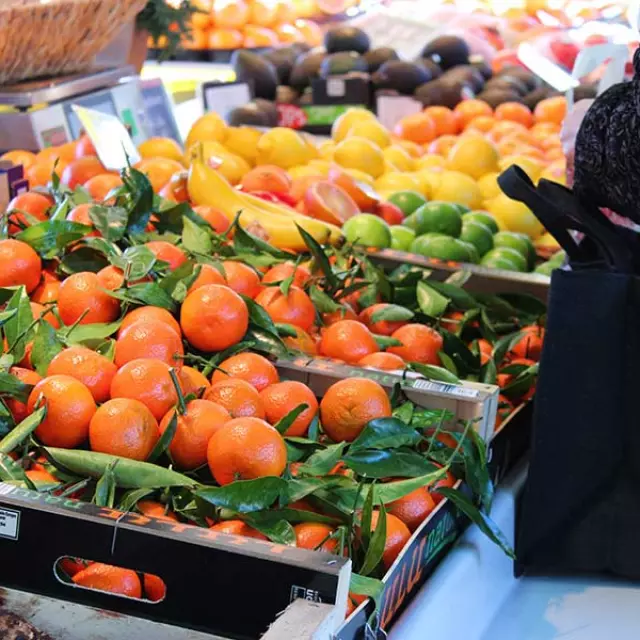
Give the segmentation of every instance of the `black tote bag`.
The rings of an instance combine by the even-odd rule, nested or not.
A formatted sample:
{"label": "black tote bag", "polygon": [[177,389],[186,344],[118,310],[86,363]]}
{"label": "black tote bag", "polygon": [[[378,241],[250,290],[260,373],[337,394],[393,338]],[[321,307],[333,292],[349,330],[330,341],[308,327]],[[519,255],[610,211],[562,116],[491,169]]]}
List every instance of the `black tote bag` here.
{"label": "black tote bag", "polygon": [[[640,280],[631,272],[620,271],[621,267],[632,271],[630,246],[624,236],[603,241],[594,225],[580,203],[568,201],[572,193],[565,189],[560,197],[555,185],[541,183],[536,189],[519,170],[509,169],[499,180],[506,194],[527,204],[567,250],[573,270],[554,270],[551,281],[545,339],[536,392],[529,477],[522,498],[516,541],[516,573],[609,573],[629,578],[640,578],[640,374]],[[578,228],[588,236],[577,244],[568,231]]]}

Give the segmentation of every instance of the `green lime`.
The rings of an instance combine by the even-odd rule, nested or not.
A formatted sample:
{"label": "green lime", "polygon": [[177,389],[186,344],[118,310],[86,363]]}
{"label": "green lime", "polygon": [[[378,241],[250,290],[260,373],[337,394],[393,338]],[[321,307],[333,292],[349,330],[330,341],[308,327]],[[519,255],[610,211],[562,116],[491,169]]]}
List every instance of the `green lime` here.
{"label": "green lime", "polygon": [[414,231],[408,227],[400,225],[395,225],[390,227],[391,237],[391,248],[400,251],[409,251],[412,243],[416,236],[415,231]]}
{"label": "green lime", "polygon": [[459,237],[462,226],[462,217],[456,207],[450,203],[438,202],[429,202],[418,209],[405,220],[405,224],[415,230],[418,235],[421,235],[432,232],[441,233],[451,237]]}
{"label": "green lime", "polygon": [[552,271],[558,268],[559,266],[550,261],[548,261],[541,264],[535,268],[534,272],[542,275],[551,276]]}
{"label": "green lime", "polygon": [[467,205],[456,203],[455,202],[453,206],[457,208],[458,212],[462,215],[464,215],[472,211],[471,210]]}
{"label": "green lime", "polygon": [[460,239],[460,242],[466,246],[468,250],[469,254],[469,259],[468,261],[474,264],[479,264],[481,256],[476,246],[473,244]]}
{"label": "green lime", "polygon": [[493,235],[491,230],[487,225],[473,220],[469,221],[464,216],[460,239],[473,245],[481,256],[485,254],[493,248]]}
{"label": "green lime", "polygon": [[473,221],[481,223],[487,226],[493,234],[497,233],[499,231],[499,227],[494,217],[490,213],[483,211],[473,211],[464,215],[463,220],[465,223]]}
{"label": "green lime", "polygon": [[526,260],[529,267],[533,267],[536,255],[534,247],[529,237],[523,234],[506,231],[500,231],[493,236],[494,248],[509,248],[518,251]]}
{"label": "green lime", "polygon": [[488,252],[482,259],[480,263],[481,265],[489,268],[510,270],[522,272],[527,272],[527,260],[521,253],[516,250],[506,247],[495,248]]}
{"label": "green lime", "polygon": [[461,241],[456,238],[440,235],[423,235],[415,239],[411,247],[411,252],[419,254],[426,257],[437,258],[441,260],[450,260],[460,262],[468,262],[472,259],[471,251],[468,244]]}
{"label": "green lime", "polygon": [[566,253],[564,250],[560,250],[552,256],[549,260],[549,262],[550,262],[556,266],[562,266],[564,263],[566,259]]}
{"label": "green lime", "polygon": [[369,247],[380,248],[389,248],[391,245],[392,238],[389,226],[383,219],[372,214],[359,214],[349,219],[343,226],[343,233],[349,242]]}
{"label": "green lime", "polygon": [[415,191],[402,191],[392,194],[387,200],[400,208],[406,216],[410,215],[420,207],[427,203],[427,199],[422,195]]}

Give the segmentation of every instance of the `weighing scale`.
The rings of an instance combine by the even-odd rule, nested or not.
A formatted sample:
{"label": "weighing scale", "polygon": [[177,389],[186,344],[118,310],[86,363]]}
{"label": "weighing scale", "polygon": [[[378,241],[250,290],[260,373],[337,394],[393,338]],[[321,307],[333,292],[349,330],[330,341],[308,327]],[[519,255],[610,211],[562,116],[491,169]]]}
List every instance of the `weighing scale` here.
{"label": "weighing scale", "polygon": [[116,116],[127,126],[136,145],[148,138],[145,120],[145,105],[139,78],[130,66],[92,72],[30,81],[0,87],[0,152],[15,149],[38,151],[47,147],[60,145],[78,138],[83,130],[71,108],[73,104],[93,109]]}

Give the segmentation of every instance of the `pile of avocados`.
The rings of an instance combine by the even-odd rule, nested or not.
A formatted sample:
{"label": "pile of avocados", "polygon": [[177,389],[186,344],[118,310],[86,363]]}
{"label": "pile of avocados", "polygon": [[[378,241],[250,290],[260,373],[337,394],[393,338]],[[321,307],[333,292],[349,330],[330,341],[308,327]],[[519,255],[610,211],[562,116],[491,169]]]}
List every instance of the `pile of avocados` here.
{"label": "pile of avocados", "polygon": [[[417,59],[413,61],[401,60],[397,52],[391,47],[372,48],[369,36],[361,29],[348,25],[337,25],[326,32],[323,47],[312,49],[305,45],[297,44],[260,54],[238,49],[232,56],[231,63],[239,81],[247,81],[253,86],[256,102],[233,111],[230,115],[230,125],[272,126],[273,116],[278,117],[273,102],[303,105],[313,104],[311,85],[314,79],[336,76],[359,77],[370,80],[377,95],[396,95],[413,96],[425,106],[442,105],[453,109],[461,100],[474,97],[485,101],[494,108],[505,102],[520,102],[532,109],[542,100],[558,94],[532,73],[522,67],[508,67],[495,75],[485,62],[472,56],[467,42],[456,36],[441,36],[428,42]],[[589,84],[576,88],[576,99],[595,97],[596,88]]]}

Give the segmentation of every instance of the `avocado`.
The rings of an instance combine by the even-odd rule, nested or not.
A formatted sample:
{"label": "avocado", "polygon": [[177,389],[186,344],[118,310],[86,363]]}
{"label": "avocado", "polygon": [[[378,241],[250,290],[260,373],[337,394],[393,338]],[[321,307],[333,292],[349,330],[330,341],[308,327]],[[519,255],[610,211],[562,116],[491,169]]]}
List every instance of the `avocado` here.
{"label": "avocado", "polygon": [[577,102],[584,99],[594,99],[597,95],[597,87],[593,85],[586,84],[582,84],[574,89],[574,101]]}
{"label": "avocado", "polygon": [[345,75],[354,72],[368,72],[368,66],[364,58],[354,51],[349,51],[330,54],[321,62],[319,73],[320,77],[325,78],[330,76]]}
{"label": "avocado", "polygon": [[445,106],[451,109],[455,108],[464,97],[473,97],[473,92],[469,86],[459,81],[445,81],[438,79],[424,84],[417,88],[413,96],[425,106]]}
{"label": "avocado", "polygon": [[228,115],[227,120],[227,124],[231,126],[236,127],[245,125],[254,126],[266,127],[270,126],[269,121],[268,114],[263,111],[254,103],[249,103],[247,104],[233,109]]}
{"label": "avocado", "polygon": [[398,54],[393,48],[387,47],[382,47],[370,50],[363,56],[368,65],[370,74],[376,72],[380,67],[384,63],[391,60],[398,60],[399,58]]}
{"label": "avocado", "polygon": [[411,62],[407,62],[399,60],[392,60],[384,63],[372,77],[372,81],[377,89],[393,89],[405,95],[412,95],[419,86],[430,81],[430,74],[423,67]]}
{"label": "avocado", "polygon": [[297,103],[299,96],[298,92],[290,86],[282,85],[277,87],[276,103],[289,104],[293,104]]}
{"label": "avocado", "polygon": [[516,78],[512,77],[496,77],[487,82],[485,86],[485,91],[501,90],[514,92],[523,97],[529,93],[527,85]]}
{"label": "avocado", "polygon": [[260,98],[268,100],[274,100],[276,96],[276,91],[278,84],[278,77],[275,66],[267,59],[262,56],[249,51],[240,49],[235,51],[232,55],[231,60],[231,65],[235,73],[237,81],[242,82],[248,82],[253,88],[254,96]]}
{"label": "avocado", "polygon": [[485,79],[481,73],[471,65],[461,65],[445,72],[442,77],[442,80],[449,81],[459,81],[469,85],[475,93],[479,93],[485,88]]}
{"label": "avocado", "polygon": [[495,108],[504,103],[509,102],[522,102],[522,97],[514,91],[496,88],[492,89],[486,90],[477,96],[477,99],[484,101],[493,108]]}
{"label": "avocado", "polygon": [[470,60],[470,64],[481,74],[486,81],[490,80],[493,76],[493,72],[489,64],[485,62],[484,58],[477,56],[471,56]]}
{"label": "avocado", "polygon": [[470,49],[466,42],[461,38],[456,36],[441,36],[429,42],[422,51],[421,57],[433,60],[445,71],[456,66],[463,65],[467,65],[469,62]]}
{"label": "avocado", "polygon": [[541,79],[530,71],[519,66],[512,65],[502,69],[495,77],[502,78],[508,77],[511,78],[516,78],[527,86],[529,92],[539,88],[542,84]]}
{"label": "avocado", "polygon": [[311,85],[311,81],[319,76],[320,67],[327,54],[322,50],[317,52],[310,52],[300,55],[296,60],[290,74],[289,83],[295,90],[301,92],[307,87]]}
{"label": "avocado", "polygon": [[279,85],[288,85],[291,72],[296,59],[298,55],[292,47],[285,47],[287,48],[273,49],[265,53],[264,57],[274,65],[278,78]]}
{"label": "avocado", "polygon": [[348,52],[353,51],[360,54],[364,54],[370,50],[370,40],[368,35],[359,28],[348,25],[338,25],[328,30],[325,34],[324,41],[324,45],[328,53]]}
{"label": "avocado", "polygon": [[297,56],[304,54],[312,50],[312,47],[306,43],[297,42],[292,44],[288,47],[294,51]]}
{"label": "avocado", "polygon": [[279,120],[279,113],[276,106],[274,102],[263,99],[257,98],[253,101],[261,112],[264,113],[268,123],[267,126],[272,127],[278,126]]}
{"label": "avocado", "polygon": [[417,58],[419,59],[414,60],[414,63],[424,68],[430,75],[431,79],[435,80],[441,77],[444,73],[441,67],[437,63],[432,60],[421,58]]}

